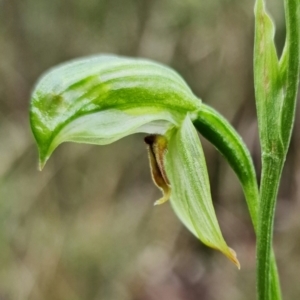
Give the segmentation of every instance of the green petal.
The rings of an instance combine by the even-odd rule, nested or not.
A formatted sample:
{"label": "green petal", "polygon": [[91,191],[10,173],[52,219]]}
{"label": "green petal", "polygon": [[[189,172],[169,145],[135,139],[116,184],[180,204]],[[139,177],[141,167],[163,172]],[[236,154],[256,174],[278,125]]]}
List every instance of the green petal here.
{"label": "green petal", "polygon": [[168,149],[166,156],[166,167],[167,175],[170,181],[171,187],[171,203],[176,213],[185,226],[206,245],[215,249],[219,250],[223,253],[239,267],[239,263],[233,250],[228,247],[221,233],[212,203],[209,180],[204,155],[199,138],[190,118],[186,117],[178,130],[174,130],[170,133]]}
{"label": "green petal", "polygon": [[[176,124],[176,120],[180,119],[188,112],[197,113],[201,107],[201,101],[195,97],[182,78],[174,71],[164,66],[147,60],[123,58],[115,56],[95,56],[72,61],[52,69],[41,78],[33,93],[31,102],[30,115],[31,126],[39,148],[41,164],[44,164],[54,149],[62,142],[69,141],[105,144],[132,133],[140,131],[150,133],[162,133],[161,127],[165,128],[166,123]],[[149,128],[142,127],[149,122],[154,122]],[[165,122],[155,123],[156,120]]]}

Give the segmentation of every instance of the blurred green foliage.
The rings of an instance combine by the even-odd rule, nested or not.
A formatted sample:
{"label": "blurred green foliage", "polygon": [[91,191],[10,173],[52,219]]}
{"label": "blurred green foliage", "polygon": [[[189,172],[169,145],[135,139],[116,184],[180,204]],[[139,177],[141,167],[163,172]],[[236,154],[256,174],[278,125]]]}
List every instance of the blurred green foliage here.
{"label": "blurred green foliage", "polygon": [[[96,53],[109,53],[150,58],[174,67],[186,80],[197,95],[228,118],[242,135],[252,153],[258,169],[260,168],[252,73],[253,33],[253,3],[248,1],[226,0],[198,1],[161,0],[64,0],[0,0],[0,300],[63,300],[67,299],[136,300],[170,299],[175,300],[230,300],[255,299],[255,238],[241,190],[237,180],[223,159],[208,143],[204,143],[215,206],[225,238],[237,252],[242,268],[240,272],[221,255],[201,245],[177,220],[168,204],[153,208],[153,203],[159,196],[159,192],[152,184],[142,135],[132,136],[109,146],[63,145],[54,154],[42,173],[37,170],[38,157],[28,120],[28,104],[33,85],[40,74],[50,67],[68,59]],[[298,116],[281,186],[275,229],[275,245],[284,293],[287,299],[299,299],[298,271],[300,264],[299,220],[300,198],[300,183],[299,120]],[[268,4],[277,24],[277,45],[280,52],[284,40],[283,13],[281,1],[277,0]]]}

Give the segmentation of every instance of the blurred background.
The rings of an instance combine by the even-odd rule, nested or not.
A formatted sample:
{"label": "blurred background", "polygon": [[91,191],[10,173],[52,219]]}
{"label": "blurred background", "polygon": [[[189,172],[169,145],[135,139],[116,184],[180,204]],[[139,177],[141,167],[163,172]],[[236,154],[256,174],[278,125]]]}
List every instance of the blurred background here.
{"label": "blurred background", "polygon": [[[260,157],[254,99],[252,61],[253,37],[253,1],[227,0],[89,0],[0,0],[0,300],[158,300],[255,300],[255,238],[241,189],[237,179],[224,160],[210,144],[202,140],[207,160],[215,209],[225,238],[230,246],[236,250],[242,267],[240,271],[221,254],[204,246],[183,227],[167,203],[153,208],[154,201],[160,197],[160,193],[152,183],[142,134],[131,136],[108,146],[64,144],[57,149],[43,171],[39,173],[37,151],[29,125],[28,114],[30,94],[38,77],[51,66],[76,57],[100,53],[109,53],[153,59],[171,66],[183,76],[197,96],[228,118],[242,136],[251,151],[258,173],[260,169]],[[275,246],[285,299],[300,299],[299,271],[300,265],[300,150],[300,118],[298,109],[296,124],[280,190],[275,227]],[[282,50],[285,33],[282,0],[266,1],[277,25],[276,41],[279,54]]]}

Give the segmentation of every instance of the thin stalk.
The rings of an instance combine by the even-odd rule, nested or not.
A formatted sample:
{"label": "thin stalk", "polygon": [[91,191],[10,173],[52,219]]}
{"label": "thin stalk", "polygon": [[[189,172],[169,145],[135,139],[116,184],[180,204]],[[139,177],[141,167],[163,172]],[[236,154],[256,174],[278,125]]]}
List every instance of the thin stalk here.
{"label": "thin stalk", "polygon": [[[272,252],[273,234],[273,228],[277,195],[284,161],[284,159],[272,154],[270,155],[263,155],[262,164],[262,175],[260,193],[260,199],[259,222],[257,238],[257,281],[258,299],[263,300],[274,299],[273,293],[276,292],[274,284],[270,288],[270,281],[272,278],[272,274],[270,277],[270,271],[274,272],[270,266],[270,260],[273,256]],[[278,283],[278,289],[279,287],[279,281]]]}
{"label": "thin stalk", "polygon": [[[287,152],[294,123],[299,78],[300,62],[300,0],[284,0],[285,7],[286,29],[286,41],[283,53],[279,63],[279,68],[276,72],[276,61],[272,55],[272,47],[268,38],[265,34],[270,34],[269,27],[256,27],[256,37],[260,37],[256,40],[254,67],[255,67],[256,81],[255,85],[259,122],[260,139],[262,147],[262,176],[260,190],[260,205],[258,222],[257,249],[257,291],[259,300],[273,300],[280,291],[279,277],[275,278],[271,275],[276,273],[274,261],[274,254],[272,253],[273,229],[276,201],[282,171]],[[280,117],[272,119],[277,114],[274,108],[278,102],[279,97],[281,97]],[[262,14],[256,15],[258,26],[261,20],[264,26],[270,26],[270,22],[265,19],[259,19],[264,15]],[[270,79],[273,84],[264,86],[262,78]],[[261,56],[262,45],[265,46],[265,56]],[[262,4],[257,0],[257,4]],[[259,30],[265,30],[263,33]]]}

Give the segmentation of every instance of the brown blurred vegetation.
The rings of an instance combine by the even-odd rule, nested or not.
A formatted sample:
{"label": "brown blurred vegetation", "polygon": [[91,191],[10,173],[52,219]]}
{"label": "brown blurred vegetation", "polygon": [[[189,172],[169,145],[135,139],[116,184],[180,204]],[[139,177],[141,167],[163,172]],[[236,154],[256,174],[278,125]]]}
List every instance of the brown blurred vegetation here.
{"label": "brown blurred vegetation", "polygon": [[[239,271],[219,253],[203,246],[181,225],[168,204],[153,208],[153,203],[159,196],[159,191],[152,184],[142,135],[131,136],[111,145],[102,147],[73,144],[64,144],[57,149],[42,173],[37,170],[37,150],[29,127],[28,109],[31,90],[40,74],[52,66],[75,57],[99,53],[109,53],[150,58],[172,66],[183,76],[196,94],[227,117],[238,130],[251,150],[258,172],[260,167],[260,158],[254,101],[252,65],[253,31],[253,1],[223,0],[89,0],[0,0],[0,300],[7,300],[155,300],[243,300],[255,298],[255,238],[239,183],[227,164],[211,145],[203,140],[210,175],[213,198],[223,233],[230,246],[237,251],[242,267]],[[300,299],[299,271],[300,265],[300,203],[299,199],[300,169],[299,135],[300,121],[298,112],[293,138],[282,181],[275,227],[275,246],[285,299]],[[282,0],[267,1],[277,25],[276,41],[280,53],[284,40],[284,25]]]}

